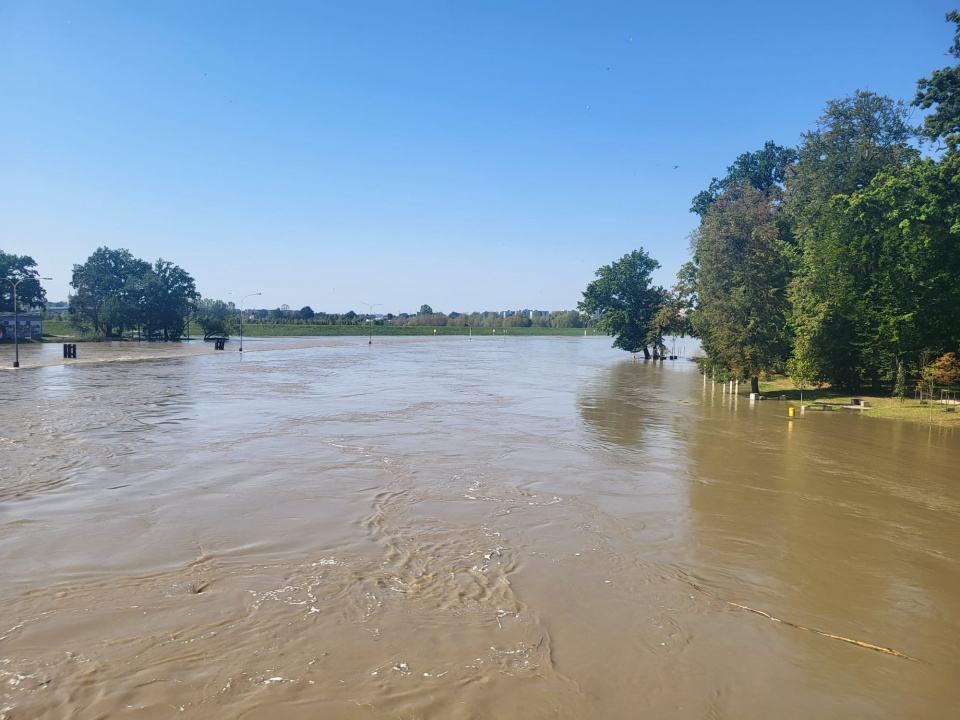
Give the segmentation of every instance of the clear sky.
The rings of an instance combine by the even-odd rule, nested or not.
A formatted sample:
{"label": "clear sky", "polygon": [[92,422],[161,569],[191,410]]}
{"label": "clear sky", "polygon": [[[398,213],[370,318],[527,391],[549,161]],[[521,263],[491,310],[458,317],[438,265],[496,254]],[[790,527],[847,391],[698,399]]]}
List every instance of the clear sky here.
{"label": "clear sky", "polygon": [[35,258],[50,300],[66,299],[73,267],[100,246],[127,248],[139,258],[171,260],[192,274],[204,298],[262,292],[246,306],[361,312],[362,302],[382,303],[377,312],[416,311],[424,302],[441,312],[498,309],[573,309],[596,269],[641,246],[663,265],[655,280],[668,286],[688,254],[687,234],[697,225],[689,201],[742,152],[759,149],[767,139],[794,146],[828,101],[863,88],[911,101],[919,78],[955,62],[945,54],[954,32],[943,16],[954,7],[930,0],[795,2],[418,1],[259,2],[162,0],[4,0],[0,5],[0,250]]}

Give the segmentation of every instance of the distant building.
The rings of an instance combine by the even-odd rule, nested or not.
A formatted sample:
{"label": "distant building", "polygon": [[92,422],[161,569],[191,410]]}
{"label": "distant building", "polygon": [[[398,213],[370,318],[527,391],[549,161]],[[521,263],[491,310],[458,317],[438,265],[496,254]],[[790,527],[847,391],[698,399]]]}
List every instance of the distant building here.
{"label": "distant building", "polygon": [[[19,339],[39,339],[42,334],[42,320],[39,314],[31,313],[20,313],[17,317],[18,319],[17,332]],[[11,312],[0,313],[0,339],[13,338],[15,319],[15,314]]]}

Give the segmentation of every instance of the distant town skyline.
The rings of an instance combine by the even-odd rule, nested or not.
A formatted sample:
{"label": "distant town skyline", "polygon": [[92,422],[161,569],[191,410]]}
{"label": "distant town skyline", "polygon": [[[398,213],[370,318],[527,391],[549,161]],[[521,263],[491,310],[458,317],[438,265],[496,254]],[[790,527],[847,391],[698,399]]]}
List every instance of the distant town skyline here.
{"label": "distant town skyline", "polygon": [[72,268],[99,247],[127,248],[139,258],[171,260],[191,274],[204,298],[261,292],[257,306],[360,313],[366,300],[395,315],[427,304],[444,313],[530,307],[573,310],[596,269],[641,246],[662,264],[653,280],[668,287],[688,254],[688,234],[698,225],[689,201],[741,153],[760,148],[767,139],[793,146],[814,124],[826,102],[864,88],[910,102],[918,79],[952,62],[942,54],[954,33],[939,2],[729,6],[696,2],[650,7],[625,2],[581,3],[388,4],[211,2],[203,4],[11,1],[0,6],[0,91],[8,99],[0,132],[6,155],[0,169],[0,249],[36,259],[50,301],[67,298]]}

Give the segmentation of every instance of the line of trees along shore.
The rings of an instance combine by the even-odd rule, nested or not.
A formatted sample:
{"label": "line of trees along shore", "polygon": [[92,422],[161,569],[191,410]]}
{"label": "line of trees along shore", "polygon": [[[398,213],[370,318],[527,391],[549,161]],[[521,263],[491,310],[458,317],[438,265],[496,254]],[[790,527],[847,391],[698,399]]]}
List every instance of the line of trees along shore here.
{"label": "line of trees along shore", "polygon": [[[129,250],[100,247],[82,264],[74,265],[71,285],[75,291],[69,298],[67,310],[57,318],[69,321],[80,333],[108,339],[125,337],[134,332],[143,339],[180,340],[191,321],[200,327],[205,338],[234,335],[238,332],[240,313],[234,303],[203,297],[196,291],[195,281],[186,271],[171,262],[161,259],[152,264],[133,256]],[[428,305],[421,306],[419,312],[377,317],[352,311],[340,314],[314,311],[309,305],[295,311],[284,305],[273,310],[255,309],[244,310],[244,323],[252,324],[335,326],[357,326],[372,322],[377,325],[408,326],[449,326],[486,328],[515,327],[570,328],[593,327],[592,319],[576,311],[495,311],[467,313],[437,313]],[[8,274],[35,278],[34,263],[30,257],[7,255],[0,251],[0,270],[9,267]],[[45,308],[46,298],[38,281],[23,282],[20,294],[21,307]],[[0,308],[13,304],[7,295],[0,294]]]}
{"label": "line of trees along shore", "polygon": [[[655,354],[665,327],[699,337],[705,355],[699,360],[702,371],[724,379],[750,379],[755,393],[762,373],[786,371],[798,385],[826,383],[849,390],[888,382],[903,397],[908,376],[922,373],[933,359],[958,350],[960,332],[960,65],[953,65],[920,80],[912,106],[932,110],[921,127],[910,126],[910,109],[904,102],[864,90],[828,103],[814,126],[795,149],[768,142],[759,150],[743,153],[691,203],[701,222],[690,238],[692,260],[682,268],[672,292],[649,286],[650,259],[641,251],[599,270],[580,307],[602,311],[599,326],[618,336],[615,345],[634,352],[653,346]],[[622,294],[613,296],[603,287],[629,264],[633,280],[617,285]],[[960,13],[946,15],[958,28],[949,55],[960,60]]]}
{"label": "line of trees along shore", "polygon": [[400,327],[482,327],[493,328],[508,327],[573,328],[593,327],[593,322],[591,318],[574,310],[564,311],[491,311],[463,313],[453,311],[449,313],[434,311],[430,305],[424,304],[417,313],[389,313],[379,316],[358,313],[351,311],[342,314],[317,312],[306,306],[298,311],[285,306],[271,310],[248,310],[244,315],[246,323],[282,324],[299,324],[323,326],[364,324],[372,320],[377,325],[390,325]]}

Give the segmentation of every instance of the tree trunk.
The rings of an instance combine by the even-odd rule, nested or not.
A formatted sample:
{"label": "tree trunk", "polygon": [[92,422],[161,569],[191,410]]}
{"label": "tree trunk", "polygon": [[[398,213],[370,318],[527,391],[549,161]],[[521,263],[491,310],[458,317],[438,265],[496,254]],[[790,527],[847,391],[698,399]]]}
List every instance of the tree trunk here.
{"label": "tree trunk", "polygon": [[758,377],[751,377],[751,393],[759,394]]}
{"label": "tree trunk", "polygon": [[644,359],[648,360],[651,359],[651,355],[648,348],[644,347],[643,350],[644,355]]}

